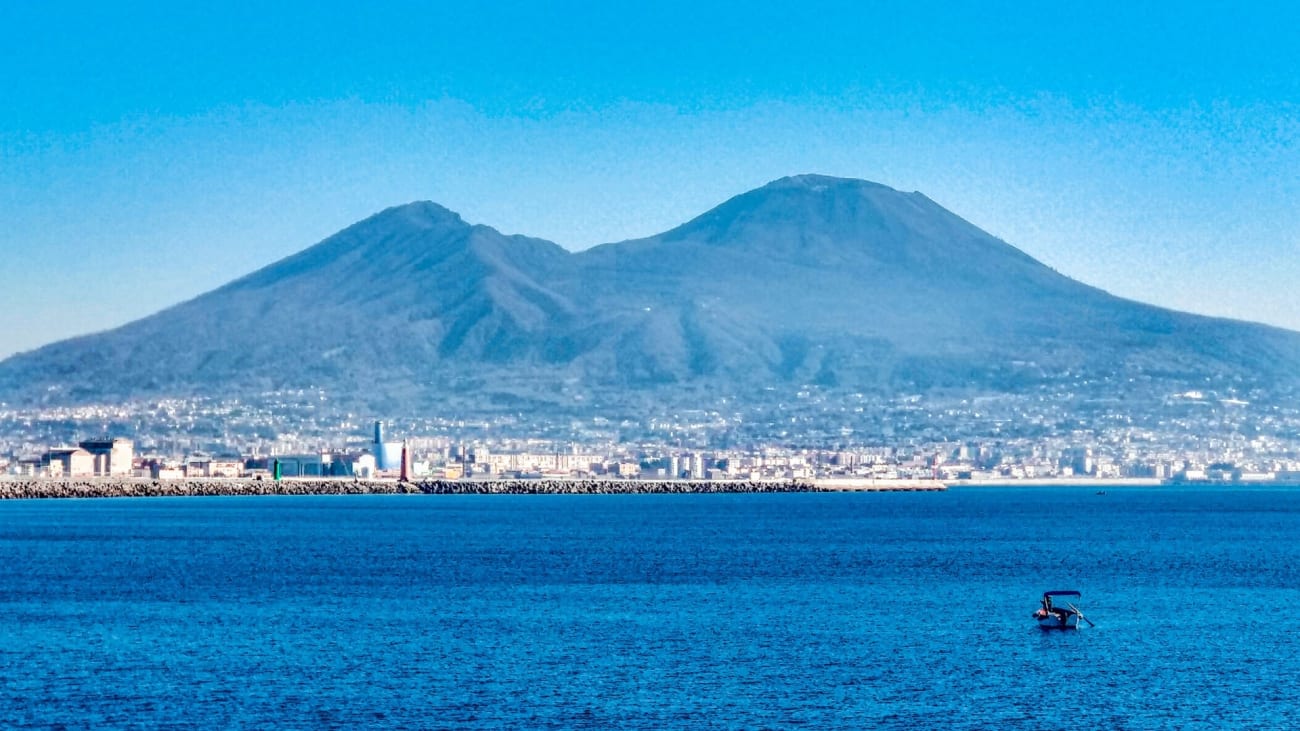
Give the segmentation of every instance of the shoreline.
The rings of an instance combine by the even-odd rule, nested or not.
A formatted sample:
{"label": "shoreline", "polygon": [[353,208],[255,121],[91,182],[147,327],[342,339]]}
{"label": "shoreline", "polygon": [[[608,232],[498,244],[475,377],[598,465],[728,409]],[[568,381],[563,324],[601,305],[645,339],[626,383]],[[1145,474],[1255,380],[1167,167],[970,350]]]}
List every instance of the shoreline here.
{"label": "shoreline", "polygon": [[309,478],[286,478],[279,481],[244,478],[205,478],[166,480],[98,477],[69,479],[53,478],[0,479],[0,499],[44,499],[212,496],[408,494],[414,495],[525,494],[681,494],[900,491],[944,491],[947,487],[938,481],[878,481],[742,480],[713,481],[669,480],[558,479],[546,480],[424,480],[416,481]]}
{"label": "shoreline", "polygon": [[1164,488],[1179,489],[1205,487],[1274,488],[1297,487],[1297,482],[1293,480],[1253,480],[1209,479],[1187,480],[1152,478],[1053,478],[1037,479],[1021,479],[953,480],[943,482],[948,488],[972,488],[1063,487],[1090,488],[1104,490],[1108,488]]}
{"label": "shoreline", "polygon": [[1159,478],[1046,478],[1040,479],[1024,478],[1015,479],[952,480],[944,483],[949,487],[970,487],[974,488],[989,487],[1051,487],[1130,488],[1173,487],[1197,484],[1250,484],[1242,483],[1176,482]]}
{"label": "shoreline", "polygon": [[43,499],[216,496],[409,494],[414,495],[542,495],[693,494],[903,492],[941,492],[953,489],[1006,488],[1085,488],[1098,490],[1136,488],[1239,487],[1298,487],[1294,482],[1260,481],[1175,481],[1147,478],[1111,479],[1088,478],[975,480],[883,480],[835,478],[787,480],[666,480],[596,479],[482,479],[398,481],[393,479],[307,478],[285,478],[279,481],[250,478],[215,478],[169,479],[91,477],[87,478],[0,478],[0,500]]}

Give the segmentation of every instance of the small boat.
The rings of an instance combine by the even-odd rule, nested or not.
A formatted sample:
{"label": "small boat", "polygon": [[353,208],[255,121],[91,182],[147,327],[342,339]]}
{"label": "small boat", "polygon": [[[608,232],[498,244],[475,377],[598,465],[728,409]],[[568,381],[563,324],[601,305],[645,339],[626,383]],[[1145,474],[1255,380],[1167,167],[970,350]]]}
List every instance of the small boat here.
{"label": "small boat", "polygon": [[1086,622],[1089,626],[1093,625],[1070,600],[1077,601],[1081,594],[1077,591],[1048,591],[1043,594],[1040,607],[1032,616],[1038,623],[1039,627],[1045,630],[1060,629],[1078,629],[1080,621]]}

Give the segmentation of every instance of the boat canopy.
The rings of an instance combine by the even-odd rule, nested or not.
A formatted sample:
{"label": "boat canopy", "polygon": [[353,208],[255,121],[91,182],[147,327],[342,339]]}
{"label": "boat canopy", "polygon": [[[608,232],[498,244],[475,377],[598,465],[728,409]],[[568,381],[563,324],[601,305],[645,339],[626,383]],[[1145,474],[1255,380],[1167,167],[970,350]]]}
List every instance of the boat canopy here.
{"label": "boat canopy", "polygon": [[1057,596],[1066,596],[1081,597],[1081,593],[1077,591],[1064,590],[1062,591],[1050,591],[1044,592],[1044,596],[1054,597]]}

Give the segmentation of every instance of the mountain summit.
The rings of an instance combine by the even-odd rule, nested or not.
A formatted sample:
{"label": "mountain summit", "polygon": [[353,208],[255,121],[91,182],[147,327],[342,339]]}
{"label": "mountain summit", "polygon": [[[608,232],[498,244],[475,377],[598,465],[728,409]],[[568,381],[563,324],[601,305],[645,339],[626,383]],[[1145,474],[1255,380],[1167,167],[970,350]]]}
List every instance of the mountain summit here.
{"label": "mountain summit", "polygon": [[742,247],[756,253],[795,258],[821,257],[922,266],[954,257],[980,257],[1002,253],[1027,258],[1009,246],[989,247],[990,237],[919,193],[906,194],[873,182],[811,175],[784,178],[730,200],[699,217],[658,237],[664,241],[687,240]]}
{"label": "mountain summit", "polygon": [[452,391],[472,388],[489,395],[506,382],[548,392],[576,382],[627,394],[708,382],[737,395],[799,382],[881,392],[938,388],[1014,391],[1056,373],[1165,378],[1193,383],[1220,377],[1251,383],[1294,382],[1300,370],[1300,334],[1246,323],[1183,314],[1124,300],[1067,278],[917,193],[904,193],[876,183],[814,175],[784,178],[740,195],[664,234],[571,253],[548,241],[502,234],[428,201],[387,209],[299,253],[206,294],[112,331],[62,342],[0,362],[0,399],[14,403],[99,401],[142,397],[251,394],[284,389],[319,389],[360,404],[439,404]]}

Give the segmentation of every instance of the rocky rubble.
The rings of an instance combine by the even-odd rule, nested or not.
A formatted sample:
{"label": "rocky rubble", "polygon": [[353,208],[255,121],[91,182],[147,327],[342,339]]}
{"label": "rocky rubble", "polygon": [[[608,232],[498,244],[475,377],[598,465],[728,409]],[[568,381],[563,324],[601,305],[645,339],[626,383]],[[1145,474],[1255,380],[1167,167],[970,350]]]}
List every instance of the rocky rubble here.
{"label": "rocky rubble", "polygon": [[320,479],[190,479],[166,480],[110,478],[48,479],[24,478],[0,481],[0,499],[140,497],[279,495],[406,494],[549,494],[752,493],[859,491],[931,491],[944,489],[942,483],[923,480],[860,483],[851,481],[765,480],[732,480],[726,481],[571,479],[430,480],[415,482],[384,480]]}

